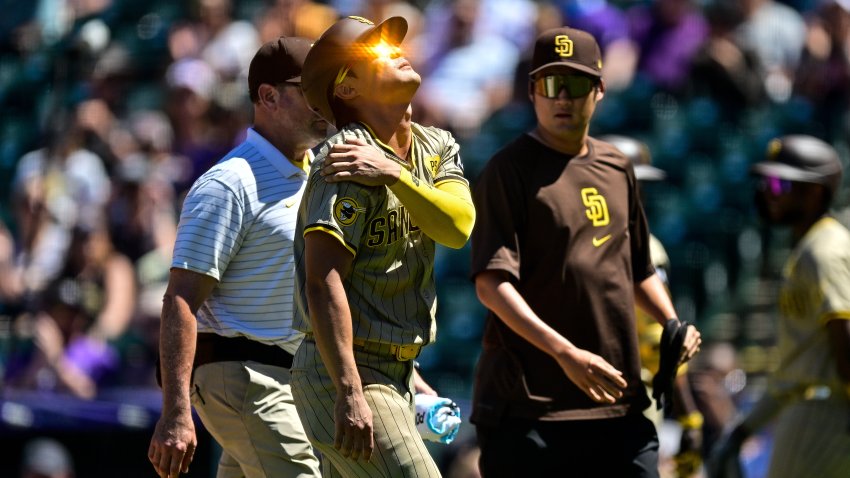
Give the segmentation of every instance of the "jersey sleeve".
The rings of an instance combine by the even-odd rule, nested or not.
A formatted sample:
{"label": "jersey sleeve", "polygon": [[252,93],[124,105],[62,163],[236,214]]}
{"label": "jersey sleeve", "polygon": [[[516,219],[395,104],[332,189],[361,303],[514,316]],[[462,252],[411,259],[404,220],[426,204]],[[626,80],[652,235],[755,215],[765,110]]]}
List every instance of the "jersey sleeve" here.
{"label": "jersey sleeve", "polygon": [[302,205],[304,209],[305,219],[304,235],[317,230],[334,235],[354,256],[366,232],[366,227],[369,218],[372,213],[371,194],[377,188],[370,188],[351,182],[328,183],[317,174],[313,174],[311,178],[311,187],[307,189]]}
{"label": "jersey sleeve", "polygon": [[518,175],[512,172],[506,161],[499,161],[497,156],[491,161],[478,178],[473,194],[473,198],[477,216],[471,239],[471,278],[486,270],[500,270],[508,272],[517,279],[520,279],[520,252],[517,232],[523,223],[524,209],[520,185],[517,179]]}
{"label": "jersey sleeve", "polygon": [[468,182],[464,175],[463,166],[460,155],[460,147],[452,135],[448,132],[440,129],[439,133],[433,132],[434,128],[429,128],[429,133],[438,134],[442,148],[434,179],[434,184],[437,185],[442,182],[449,181],[458,181],[468,186]]}
{"label": "jersey sleeve", "polygon": [[179,222],[171,266],[207,275],[220,280],[230,261],[239,250],[243,238],[242,231],[246,216],[242,199],[223,181],[212,178],[206,179],[202,178],[190,191],[185,199]]}
{"label": "jersey sleeve", "polygon": [[823,295],[820,317],[823,322],[837,319],[850,320],[850,251],[840,248],[844,250],[835,250],[827,251],[827,257],[820,257],[817,264],[819,285]]}
{"label": "jersey sleeve", "polygon": [[650,251],[649,226],[640,197],[639,188],[631,163],[626,163],[626,172],[629,190],[630,205],[629,220],[629,229],[631,244],[632,268],[632,275],[635,283],[639,283],[655,273]]}

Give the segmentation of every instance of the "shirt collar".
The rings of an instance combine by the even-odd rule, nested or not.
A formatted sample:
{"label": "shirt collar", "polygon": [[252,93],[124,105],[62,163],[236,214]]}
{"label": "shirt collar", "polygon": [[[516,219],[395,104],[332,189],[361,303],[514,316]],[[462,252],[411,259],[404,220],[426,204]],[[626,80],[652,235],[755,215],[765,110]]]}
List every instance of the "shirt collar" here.
{"label": "shirt collar", "polygon": [[304,175],[306,174],[304,170],[294,165],[289,159],[253,128],[249,128],[247,132],[246,142],[247,142],[257,149],[260,154],[273,165],[287,178],[292,178],[300,174]]}

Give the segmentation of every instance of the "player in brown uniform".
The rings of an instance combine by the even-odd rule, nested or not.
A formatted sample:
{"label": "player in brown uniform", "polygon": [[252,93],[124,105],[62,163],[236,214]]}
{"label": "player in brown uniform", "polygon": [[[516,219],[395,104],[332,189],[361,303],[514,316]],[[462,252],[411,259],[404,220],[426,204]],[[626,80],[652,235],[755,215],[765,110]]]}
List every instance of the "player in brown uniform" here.
{"label": "player in brown uniform", "polygon": [[795,246],[783,268],[783,282],[779,294],[778,367],[772,374],[766,391],[750,412],[719,442],[709,462],[710,477],[741,477],[738,461],[738,452],[744,439],[775,419],[774,440],[768,478],[793,477],[841,478],[850,476],[850,308],[850,232],[828,214],[831,202],[838,192],[842,173],[841,163],[835,150],[824,142],[811,136],[790,135],[772,140],[768,146],[766,160],[754,165],[753,171],[760,178],[756,200],[760,214],[770,223],[790,227]]}
{"label": "player in brown uniform", "polygon": [[[454,140],[444,131],[411,123],[406,139],[397,134],[421,79],[398,50],[408,26],[402,17],[393,17],[377,25],[360,17],[347,17],[334,24],[317,41],[306,58],[303,71],[304,92],[309,104],[340,131],[315,148],[315,159],[299,213],[296,235],[296,328],[307,334],[293,361],[293,392],[298,411],[311,442],[322,454],[324,476],[440,476],[414,424],[413,360],[435,337],[436,296],[433,271],[435,241],[456,249],[466,242],[474,221],[474,210]],[[375,177],[347,181],[339,169],[346,164],[325,159],[356,152],[356,147],[370,147],[397,165],[392,173],[381,172]]]}
{"label": "player in brown uniform", "polygon": [[[480,176],[473,195],[479,219],[472,237],[472,274],[480,301],[490,310],[477,369],[471,421],[476,425],[481,451],[480,465],[483,476],[657,476],[658,442],[654,426],[641,412],[650,404],[641,376],[634,310],[636,302],[662,324],[677,317],[670,300],[650,261],[647,224],[638,196],[632,164],[617,148],[588,136],[589,121],[605,90],[598,44],[590,34],[567,27],[544,31],[535,42],[529,91],[538,126],[494,155]],[[689,325],[681,359],[689,359],[699,348],[699,333]]]}

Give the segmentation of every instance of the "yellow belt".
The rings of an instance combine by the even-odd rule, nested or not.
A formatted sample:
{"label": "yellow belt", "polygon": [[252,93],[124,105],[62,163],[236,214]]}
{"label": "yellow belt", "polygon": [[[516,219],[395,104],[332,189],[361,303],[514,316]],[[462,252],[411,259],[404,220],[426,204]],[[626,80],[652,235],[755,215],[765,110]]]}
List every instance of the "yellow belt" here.
{"label": "yellow belt", "polygon": [[418,357],[422,349],[422,345],[418,344],[401,345],[369,341],[357,338],[353,338],[354,347],[363,351],[379,354],[385,354],[393,356],[399,361],[407,361],[412,360]]}

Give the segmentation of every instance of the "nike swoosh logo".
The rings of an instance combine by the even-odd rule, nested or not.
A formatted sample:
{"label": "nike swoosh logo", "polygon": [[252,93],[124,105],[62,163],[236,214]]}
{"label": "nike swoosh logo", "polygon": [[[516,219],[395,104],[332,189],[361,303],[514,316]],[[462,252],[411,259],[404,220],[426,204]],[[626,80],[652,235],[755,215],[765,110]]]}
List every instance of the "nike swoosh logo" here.
{"label": "nike swoosh logo", "polygon": [[284,201],[284,204],[286,208],[290,208],[297,203],[297,200],[295,199],[288,199]]}
{"label": "nike swoosh logo", "polygon": [[612,236],[609,233],[608,235],[601,237],[603,238],[598,238],[594,237],[592,241],[595,247],[599,247],[609,240]]}

